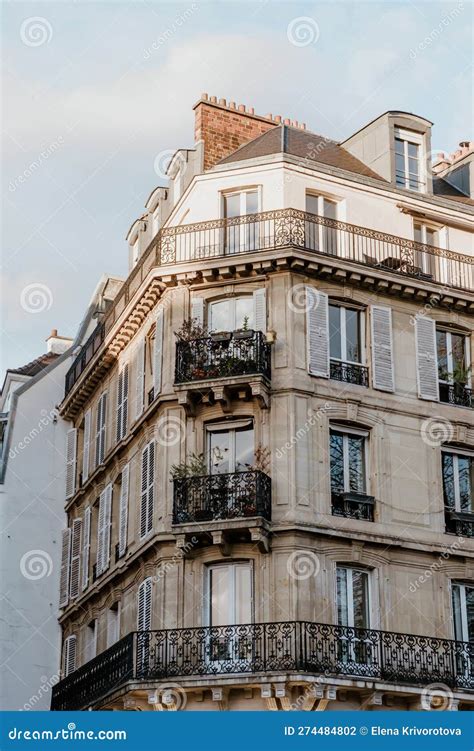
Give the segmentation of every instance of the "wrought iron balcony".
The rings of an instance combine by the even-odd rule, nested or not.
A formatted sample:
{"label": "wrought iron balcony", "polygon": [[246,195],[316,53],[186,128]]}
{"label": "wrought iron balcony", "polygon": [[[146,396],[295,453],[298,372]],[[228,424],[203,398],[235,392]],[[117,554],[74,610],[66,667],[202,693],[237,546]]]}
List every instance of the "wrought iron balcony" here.
{"label": "wrought iron balcony", "polygon": [[66,374],[65,381],[65,394],[69,392],[85,370],[92,359],[100,347],[104,340],[105,334],[105,328],[104,323],[99,323],[83,346]]}
{"label": "wrought iron balcony", "polygon": [[441,402],[463,407],[474,408],[474,398],[472,390],[463,384],[455,383],[457,384],[451,384],[440,382],[439,387],[440,400]]}
{"label": "wrought iron balcony", "polygon": [[350,363],[334,360],[330,360],[330,378],[341,382],[369,387],[368,368],[362,365],[355,363]]}
{"label": "wrought iron balcony", "polygon": [[360,493],[352,492],[331,493],[331,495],[332,515],[368,521],[374,521],[374,511],[375,501],[374,497]]}
{"label": "wrought iron balcony", "polygon": [[198,476],[174,479],[173,524],[180,524],[218,520],[226,520],[239,518],[262,517],[267,520],[271,521],[271,478],[259,469],[240,472]]}
{"label": "wrought iron balcony", "polygon": [[383,681],[393,684],[425,685],[438,682],[463,690],[474,690],[474,644],[432,637],[297,621],[149,631],[131,633],[53,687],[51,709],[56,710],[72,710],[83,709],[103,699],[132,680],[145,682],[190,677],[198,679],[219,676],[294,672],[300,674],[335,676]]}
{"label": "wrought iron balcony", "polygon": [[271,359],[270,346],[265,340],[263,333],[259,331],[247,331],[240,334],[236,332],[222,333],[188,341],[177,341],[176,348],[175,383],[179,384],[189,382],[245,375],[263,375],[270,379],[270,365]]}
{"label": "wrought iron balcony", "polygon": [[451,534],[466,538],[474,538],[474,513],[462,512],[458,512],[453,509],[445,508],[446,533]]}

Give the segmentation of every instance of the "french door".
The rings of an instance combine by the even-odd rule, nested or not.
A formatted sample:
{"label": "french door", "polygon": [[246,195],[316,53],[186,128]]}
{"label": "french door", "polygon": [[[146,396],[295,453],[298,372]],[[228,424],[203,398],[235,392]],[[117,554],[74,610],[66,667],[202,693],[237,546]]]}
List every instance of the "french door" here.
{"label": "french door", "polygon": [[[307,248],[332,255],[338,255],[340,241],[338,237],[338,231],[336,228],[317,223],[309,220],[305,222],[305,245]],[[315,215],[332,220],[337,220],[337,202],[331,200],[323,196],[319,196],[311,194],[306,194],[306,212]]]}
{"label": "french door", "polygon": [[454,627],[454,634],[456,642],[456,667],[458,674],[464,677],[470,685],[474,677],[474,649],[472,645],[474,641],[474,584],[460,583],[456,583],[452,585],[452,600]]}
{"label": "french door", "polygon": [[[259,223],[250,221],[243,224],[236,223],[232,223],[225,228],[225,252],[230,254],[255,250],[259,248]],[[241,191],[235,193],[227,194],[223,197],[223,214],[225,219],[233,219],[239,217],[257,213],[259,209],[258,204],[258,191],[254,189]]]}
{"label": "french door", "polygon": [[253,603],[252,566],[249,561],[229,564],[217,564],[209,567],[207,573],[207,598],[205,606],[204,621],[212,628],[208,643],[209,660],[214,663],[223,663],[221,669],[225,671],[225,663],[231,669],[235,662],[240,663],[251,660],[253,643],[251,628],[246,629],[230,628],[245,624],[251,624],[253,620]]}
{"label": "french door", "polygon": [[369,573],[364,570],[342,566],[337,566],[337,599],[338,625],[348,628],[343,629],[339,639],[339,659],[345,663],[354,663],[356,673],[362,672],[356,666],[372,663],[372,644],[364,635],[363,630],[370,629]]}

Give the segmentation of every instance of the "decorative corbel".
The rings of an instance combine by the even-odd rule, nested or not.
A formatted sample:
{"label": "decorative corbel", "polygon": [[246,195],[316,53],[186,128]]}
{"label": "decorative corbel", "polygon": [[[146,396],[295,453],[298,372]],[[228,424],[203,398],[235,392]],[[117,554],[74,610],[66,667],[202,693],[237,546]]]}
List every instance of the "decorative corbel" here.
{"label": "decorative corbel", "polygon": [[228,413],[231,412],[231,402],[229,390],[227,386],[214,386],[212,390],[214,395],[215,400],[220,402],[224,413]]}
{"label": "decorative corbel", "polygon": [[211,532],[213,544],[218,545],[220,549],[221,553],[224,557],[228,557],[230,554],[230,545],[223,531],[213,531]]}
{"label": "decorative corbel", "polygon": [[270,553],[270,541],[268,531],[260,527],[249,528],[251,538],[251,542],[256,543],[261,553]]}

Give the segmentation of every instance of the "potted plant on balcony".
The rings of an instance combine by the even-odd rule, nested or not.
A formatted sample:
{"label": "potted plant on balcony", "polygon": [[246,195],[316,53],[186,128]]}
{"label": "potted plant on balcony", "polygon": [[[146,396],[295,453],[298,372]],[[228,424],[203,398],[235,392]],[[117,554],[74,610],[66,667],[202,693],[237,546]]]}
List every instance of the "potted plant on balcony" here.
{"label": "potted plant on balcony", "polygon": [[206,338],[208,334],[207,328],[202,324],[198,318],[189,318],[184,321],[179,329],[174,333],[177,339],[182,342],[187,342],[199,339]]}
{"label": "potted plant on balcony", "polygon": [[218,343],[226,343],[230,342],[233,334],[229,331],[214,331],[209,333],[212,341]]}
{"label": "potted plant on balcony", "polygon": [[248,320],[250,319],[246,315],[243,320],[243,324],[242,328],[238,329],[234,332],[234,339],[239,340],[248,340],[253,338],[254,334],[254,330],[248,327]]}
{"label": "potted plant on balcony", "polygon": [[186,456],[185,461],[172,465],[170,469],[171,479],[184,479],[190,477],[202,476],[207,474],[207,464],[203,453],[199,453],[192,452]]}

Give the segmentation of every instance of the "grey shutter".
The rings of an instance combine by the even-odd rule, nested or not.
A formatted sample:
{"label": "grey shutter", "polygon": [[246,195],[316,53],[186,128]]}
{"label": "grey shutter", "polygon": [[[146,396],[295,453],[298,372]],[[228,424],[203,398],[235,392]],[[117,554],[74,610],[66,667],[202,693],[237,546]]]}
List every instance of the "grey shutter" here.
{"label": "grey shutter", "polygon": [[108,484],[104,491],[104,512],[103,527],[102,550],[102,564],[101,571],[103,572],[108,569],[110,560],[111,513],[112,495],[112,484]]}
{"label": "grey shutter", "polygon": [[152,599],[152,582],[151,578],[147,578],[140,586],[138,590],[137,603],[137,631],[149,631],[151,627]]}
{"label": "grey shutter", "polygon": [[60,580],[60,585],[59,606],[63,607],[67,605],[69,596],[69,575],[70,557],[71,535],[71,530],[67,527],[62,533],[61,559]]}
{"label": "grey shutter", "polygon": [[70,570],[70,598],[73,599],[77,598],[79,594],[80,576],[81,546],[82,518],[73,519],[72,530],[71,559]]}
{"label": "grey shutter", "polygon": [[260,288],[253,293],[254,314],[255,328],[256,331],[260,331],[264,333],[267,331],[267,323],[266,300],[266,288]]}
{"label": "grey shutter", "polygon": [[392,324],[392,308],[373,305],[371,308],[372,357],[373,379],[373,388],[392,393],[395,389],[394,380],[393,345]]}
{"label": "grey shutter", "polygon": [[135,360],[135,419],[139,418],[143,412],[144,408],[144,397],[145,375],[145,341],[143,338],[137,348]]}
{"label": "grey shutter", "polygon": [[191,319],[196,321],[197,325],[203,326],[204,322],[204,301],[202,297],[193,296],[191,302]]}
{"label": "grey shutter", "polygon": [[119,373],[117,387],[117,401],[116,424],[116,438],[117,442],[121,440],[125,437],[127,429],[128,397],[129,375],[129,367],[126,363]]}
{"label": "grey shutter", "polygon": [[76,635],[68,636],[65,641],[64,666],[64,672],[65,678],[76,670]]}
{"label": "grey shutter", "polygon": [[418,393],[419,398],[426,400],[439,401],[438,361],[437,357],[436,328],[435,321],[425,316],[415,316],[416,349]]}
{"label": "grey shutter", "polygon": [[74,495],[76,487],[76,462],[77,440],[77,430],[73,428],[67,431],[66,442],[66,498],[70,498]]}
{"label": "grey shutter", "polygon": [[162,383],[162,361],[163,339],[163,322],[164,314],[161,309],[158,313],[156,322],[154,344],[153,369],[153,376],[154,398],[156,398],[161,391]]}
{"label": "grey shutter", "polygon": [[329,378],[329,329],[328,296],[324,293],[317,290],[310,286],[306,286],[307,335],[307,344],[308,370],[311,375],[320,377]]}
{"label": "grey shutter", "polygon": [[122,470],[121,481],[121,486],[119,508],[119,555],[123,556],[126,550],[127,544],[128,516],[129,490],[129,466],[128,462]]}
{"label": "grey shutter", "polygon": [[106,421],[107,399],[107,394],[103,393],[100,398],[98,403],[97,410],[96,435],[96,466],[99,466],[103,461],[105,456],[106,438]]}
{"label": "grey shutter", "polygon": [[89,571],[90,549],[91,518],[91,507],[89,506],[85,509],[84,516],[82,551],[82,589],[83,591],[88,587],[89,581]]}
{"label": "grey shutter", "polygon": [[84,434],[83,451],[82,474],[82,479],[83,483],[87,480],[89,475],[90,457],[91,426],[91,411],[92,410],[88,409],[85,414],[84,419]]}
{"label": "grey shutter", "polygon": [[139,529],[140,527],[140,538],[144,538],[152,530],[153,524],[154,492],[154,443],[152,442],[144,448],[142,455],[141,480],[140,517]]}

